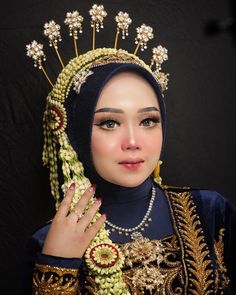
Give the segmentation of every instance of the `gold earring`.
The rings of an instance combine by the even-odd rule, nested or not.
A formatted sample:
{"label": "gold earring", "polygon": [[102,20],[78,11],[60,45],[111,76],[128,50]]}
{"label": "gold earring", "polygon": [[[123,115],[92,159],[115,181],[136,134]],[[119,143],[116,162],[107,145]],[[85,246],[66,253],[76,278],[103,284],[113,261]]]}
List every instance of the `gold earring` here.
{"label": "gold earring", "polygon": [[162,165],[163,161],[159,160],[153,172],[154,180],[154,181],[160,185],[162,184],[162,179],[160,175],[160,166]]}

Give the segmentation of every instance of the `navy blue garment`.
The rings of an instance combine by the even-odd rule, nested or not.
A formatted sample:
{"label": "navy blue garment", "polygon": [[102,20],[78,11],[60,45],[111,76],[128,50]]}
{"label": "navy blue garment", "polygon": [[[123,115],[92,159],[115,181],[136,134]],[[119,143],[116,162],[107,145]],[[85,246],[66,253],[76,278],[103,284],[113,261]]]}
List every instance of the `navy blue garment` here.
{"label": "navy blue garment", "polygon": [[[138,224],[146,213],[151,196],[151,192],[153,183],[150,177],[144,183],[135,188],[126,188],[115,185],[109,184],[103,187],[100,191],[103,200],[103,204],[101,208],[101,212],[107,212],[111,218],[110,221],[115,223],[120,226],[128,227],[132,227]],[[78,268],[83,264],[83,259],[73,258],[70,259],[41,254],[42,248],[51,223],[49,223],[34,233],[29,243],[28,260],[28,287],[31,288],[30,284],[32,280],[33,267],[35,263],[67,268]],[[152,211],[150,216],[152,220],[149,227],[145,231],[143,235],[151,239],[159,239],[164,237],[173,233],[173,231],[170,214],[167,201],[161,189],[156,185],[156,196]],[[130,241],[130,237],[127,237],[116,232],[109,235],[114,242],[121,243]],[[157,227],[157,224],[162,225]]]}
{"label": "navy blue garment", "polygon": [[211,249],[211,256],[213,263],[215,263],[215,259],[213,251],[213,241],[217,239],[217,235],[222,227],[224,230],[224,260],[225,266],[227,270],[227,274],[230,280],[230,286],[232,290],[232,294],[236,294],[236,229],[236,209],[234,205],[228,200],[221,196],[218,192],[214,191],[202,190],[193,190],[192,193],[194,200],[196,203],[196,207],[202,223],[203,224],[204,232],[209,249]]}
{"label": "navy blue garment", "polygon": [[[148,178],[144,183],[134,188],[126,188],[113,185],[113,189],[109,191],[105,189],[101,189],[102,205],[100,210],[102,213],[106,212],[108,216],[107,217],[110,222],[121,227],[128,228],[134,227],[140,223],[148,209],[153,183],[151,178]],[[156,196],[150,216],[152,220],[147,228],[144,227],[145,231],[141,234],[151,240],[160,239],[173,233],[173,229],[168,204],[163,192],[160,187],[155,185],[156,187]],[[115,231],[115,232],[110,231],[110,236],[113,242],[121,243],[130,242],[131,240],[130,236],[126,236]],[[108,225],[106,229],[110,229]]]}
{"label": "navy blue garment", "polygon": [[[235,254],[236,244],[235,234],[236,228],[236,212],[235,208],[231,203],[216,192],[212,191],[187,189],[166,187],[161,188],[156,184],[156,197],[151,214],[152,221],[149,226],[142,234],[152,240],[161,239],[172,234],[176,235],[180,242],[182,254],[182,263],[186,277],[190,274],[191,267],[189,260],[188,238],[193,239],[193,236],[185,237],[185,233],[189,233],[183,224],[188,218],[188,212],[184,209],[189,208],[193,208],[193,216],[199,216],[197,228],[194,232],[197,235],[201,234],[203,238],[199,245],[205,243],[203,251],[209,251],[206,257],[210,262],[209,265],[214,270],[213,277],[216,281],[216,275],[223,281],[223,279],[219,263],[216,256],[214,245],[219,239],[219,233],[221,229],[225,230],[223,239],[224,251],[222,255],[224,259],[224,265],[227,270],[227,275],[231,281],[231,288],[232,292],[236,292],[236,252]],[[109,220],[119,226],[126,227],[131,227],[138,224],[146,212],[151,195],[152,181],[149,177],[143,184],[135,188],[128,189],[116,187],[110,195],[107,191],[103,195],[103,202],[102,211],[107,211]],[[31,262],[67,268],[79,268],[84,263],[83,259],[72,258],[70,259],[49,256],[40,254],[42,246],[50,225],[46,225],[34,234],[31,241]],[[117,243],[125,243],[130,241],[130,239],[117,233],[111,233],[110,238]],[[186,289],[191,288],[189,280],[185,280]],[[185,207],[185,199],[190,198],[189,207]],[[198,261],[198,257],[194,257],[190,261]],[[183,220],[179,217],[183,213]],[[197,231],[201,229],[200,233]]]}

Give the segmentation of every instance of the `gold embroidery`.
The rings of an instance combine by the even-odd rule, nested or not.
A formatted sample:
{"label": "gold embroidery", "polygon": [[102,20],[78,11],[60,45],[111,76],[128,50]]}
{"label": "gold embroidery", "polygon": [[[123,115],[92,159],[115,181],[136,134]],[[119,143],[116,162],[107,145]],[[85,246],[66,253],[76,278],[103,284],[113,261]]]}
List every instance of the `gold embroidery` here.
{"label": "gold embroidery", "polygon": [[214,243],[214,247],[217,263],[218,268],[216,272],[216,284],[217,290],[224,290],[228,285],[230,281],[226,275],[227,270],[224,264],[224,240],[223,242],[224,233],[225,229],[223,227],[219,232],[219,239],[217,242],[215,239]]}
{"label": "gold embroidery", "polygon": [[113,54],[111,52],[110,54],[106,56],[102,55],[99,59],[97,59],[93,62],[91,67],[96,67],[104,65],[111,63],[130,63],[142,66],[143,67],[150,72],[150,68],[141,60],[134,55],[130,54],[128,55],[126,51],[121,49],[118,50],[118,51]]}
{"label": "gold embroidery", "polygon": [[168,185],[164,184],[159,184],[159,185],[162,189],[163,190],[172,189],[176,190],[176,189],[180,190],[179,189],[181,190],[186,189],[184,190],[188,190],[191,188],[187,186],[185,186],[181,187]]}
{"label": "gold embroidery", "polygon": [[180,260],[180,248],[175,235],[174,235],[158,241],[157,240],[151,241],[146,238],[138,239],[133,242],[121,245],[121,250],[123,251],[125,258],[125,268],[123,271],[123,277],[130,290],[131,294],[143,294],[145,291],[155,295],[164,294],[169,295],[182,294],[183,277],[182,272],[182,268]]}
{"label": "gold embroidery", "polygon": [[[226,268],[224,264],[224,245],[223,241],[224,229],[220,229],[218,241],[214,241],[214,250],[216,257],[215,281],[214,276],[213,268],[209,254],[209,250],[204,239],[201,223],[191,196],[190,192],[183,192],[179,193],[166,191],[172,215],[173,223],[177,236],[173,235],[158,241],[157,240],[151,241],[145,238],[141,240],[137,240],[130,243],[120,245],[122,251],[125,257],[125,266],[123,270],[123,277],[131,293],[137,295],[145,294],[160,295],[164,294],[169,295],[178,295],[182,294],[191,295],[223,294],[224,289],[228,286],[229,280],[226,275]],[[42,265],[36,265],[37,269],[34,276],[34,286],[35,294],[76,294],[78,283],[77,277],[78,271],[51,267],[46,266],[45,270]],[[98,294],[96,278],[90,276],[86,276],[85,286],[86,294]],[[68,274],[68,283],[64,279],[66,274]],[[83,293],[78,290],[79,295]]]}
{"label": "gold embroidery", "polygon": [[[89,293],[87,294],[91,294],[94,295],[98,294],[98,287],[95,281],[95,279],[90,276],[86,276],[85,288]],[[86,284],[90,283],[89,284],[89,285]]]}
{"label": "gold embroidery", "polygon": [[184,249],[185,255],[183,258],[183,263],[186,264],[187,269],[187,273],[189,282],[187,288],[187,294],[202,295],[206,295],[212,293],[214,280],[212,279],[213,275],[213,269],[210,258],[209,254],[209,250],[205,242],[200,220],[198,215],[196,212],[196,207],[189,192],[183,192],[179,193],[171,192],[169,194],[173,203],[173,207],[176,218],[177,226],[180,236],[183,241],[182,245]]}
{"label": "gold embroidery", "polygon": [[[161,240],[155,240],[151,241],[145,238],[128,243],[119,245],[125,257],[125,266],[123,270],[123,278],[128,287],[131,294],[139,295],[143,294],[162,295],[164,294],[169,295],[178,295],[183,293],[183,277],[181,261],[180,257],[181,255],[179,244],[175,235],[172,235]],[[86,285],[85,287],[89,294],[97,295],[96,280],[94,277],[88,276],[86,279]]]}
{"label": "gold embroidery", "polygon": [[128,270],[124,270],[123,273],[124,280],[133,292],[135,294],[142,293],[146,290],[152,293],[155,290],[160,290],[160,289],[164,283],[165,276],[160,272],[160,265],[163,261],[163,251],[164,251],[162,243],[159,241],[150,241],[149,239],[141,237],[133,241],[133,242],[122,245],[121,249],[125,257],[125,266],[131,268]]}
{"label": "gold embroidery", "polygon": [[45,265],[36,264],[35,267],[33,279],[33,294],[37,295],[54,294],[72,295],[77,294],[78,284],[78,279],[77,277],[78,273],[78,269],[72,269],[62,268]]}

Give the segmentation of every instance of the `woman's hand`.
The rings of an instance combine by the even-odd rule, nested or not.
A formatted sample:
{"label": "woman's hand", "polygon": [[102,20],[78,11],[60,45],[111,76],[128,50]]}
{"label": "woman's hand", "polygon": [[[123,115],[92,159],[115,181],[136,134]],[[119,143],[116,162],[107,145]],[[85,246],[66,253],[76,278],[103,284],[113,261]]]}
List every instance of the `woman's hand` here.
{"label": "woman's hand", "polygon": [[101,205],[101,200],[96,200],[89,210],[85,214],[85,215],[78,220],[78,215],[81,215],[86,207],[90,199],[94,194],[94,187],[92,186],[88,188],[74,208],[70,213],[70,207],[75,191],[75,183],[72,183],[65,196],[53,220],[46,238],[42,251],[43,254],[68,258],[81,258],[84,254],[91,241],[95,236],[105,221],[106,217],[105,214],[98,218],[96,222],[88,228],[88,226]]}

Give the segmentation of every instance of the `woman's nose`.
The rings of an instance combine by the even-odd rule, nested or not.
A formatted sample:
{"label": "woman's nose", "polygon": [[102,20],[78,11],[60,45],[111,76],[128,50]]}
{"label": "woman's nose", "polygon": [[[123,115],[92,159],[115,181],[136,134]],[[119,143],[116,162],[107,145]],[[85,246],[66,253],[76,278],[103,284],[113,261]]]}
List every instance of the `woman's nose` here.
{"label": "woman's nose", "polygon": [[134,128],[130,128],[124,132],[124,135],[121,146],[122,148],[122,150],[134,150],[141,149],[141,143],[139,139],[139,137],[137,133],[138,132],[133,129]]}

